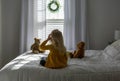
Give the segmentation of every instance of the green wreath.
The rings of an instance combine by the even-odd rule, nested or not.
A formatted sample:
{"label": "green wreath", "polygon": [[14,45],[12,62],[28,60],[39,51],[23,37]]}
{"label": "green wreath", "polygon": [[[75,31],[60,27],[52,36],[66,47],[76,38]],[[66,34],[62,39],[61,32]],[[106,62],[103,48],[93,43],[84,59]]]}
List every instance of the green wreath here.
{"label": "green wreath", "polygon": [[[48,8],[51,12],[55,12],[59,10],[60,6],[58,2],[56,1],[52,1],[48,4]],[[51,7],[54,5],[57,7],[55,8]]]}

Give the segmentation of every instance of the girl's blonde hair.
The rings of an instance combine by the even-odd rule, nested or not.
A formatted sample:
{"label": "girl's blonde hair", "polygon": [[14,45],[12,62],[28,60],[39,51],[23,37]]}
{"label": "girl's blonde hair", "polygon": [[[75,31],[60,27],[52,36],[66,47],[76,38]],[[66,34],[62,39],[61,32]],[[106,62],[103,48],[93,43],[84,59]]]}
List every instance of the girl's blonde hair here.
{"label": "girl's blonde hair", "polygon": [[58,49],[63,49],[63,47],[66,51],[65,45],[64,47],[64,42],[62,32],[57,29],[53,30],[51,33],[52,39],[54,42],[56,47],[60,48]]}

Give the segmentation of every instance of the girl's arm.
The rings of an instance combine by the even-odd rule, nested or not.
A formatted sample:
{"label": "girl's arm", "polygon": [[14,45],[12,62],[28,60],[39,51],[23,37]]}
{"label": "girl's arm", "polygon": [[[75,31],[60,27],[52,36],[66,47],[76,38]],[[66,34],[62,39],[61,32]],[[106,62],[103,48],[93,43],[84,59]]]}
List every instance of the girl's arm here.
{"label": "girl's arm", "polygon": [[47,39],[41,43],[43,44],[40,45],[40,49],[45,50],[49,50],[51,47],[51,45],[46,45],[47,42],[51,39],[50,34]]}

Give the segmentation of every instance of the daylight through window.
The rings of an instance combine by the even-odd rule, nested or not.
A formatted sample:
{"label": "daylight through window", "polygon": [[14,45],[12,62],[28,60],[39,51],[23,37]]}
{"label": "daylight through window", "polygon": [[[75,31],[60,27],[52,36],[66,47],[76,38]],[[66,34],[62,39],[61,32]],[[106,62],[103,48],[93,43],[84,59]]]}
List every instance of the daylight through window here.
{"label": "daylight through window", "polygon": [[60,6],[58,11],[54,12],[51,12],[48,8],[48,4],[53,0],[35,0],[34,5],[34,37],[37,37],[42,39],[43,41],[53,29],[58,29],[63,32],[64,17],[64,0],[56,0],[58,1]]}

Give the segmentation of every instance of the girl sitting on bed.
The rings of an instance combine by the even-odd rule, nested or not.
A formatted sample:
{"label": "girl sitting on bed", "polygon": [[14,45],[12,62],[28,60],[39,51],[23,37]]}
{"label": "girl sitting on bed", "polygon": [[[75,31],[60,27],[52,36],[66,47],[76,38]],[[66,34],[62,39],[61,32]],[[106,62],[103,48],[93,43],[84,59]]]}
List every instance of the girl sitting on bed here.
{"label": "girl sitting on bed", "polygon": [[[51,34],[50,33],[48,37],[45,41],[44,40],[40,46],[41,49],[44,50],[49,50],[50,52],[47,58],[45,59],[43,59],[45,58],[41,59],[40,64],[43,66],[54,69],[61,68],[63,68],[67,66],[67,61],[66,48],[65,48],[62,34],[58,29],[56,29],[52,31]],[[51,43],[52,44],[47,44],[47,43],[50,39]]]}

